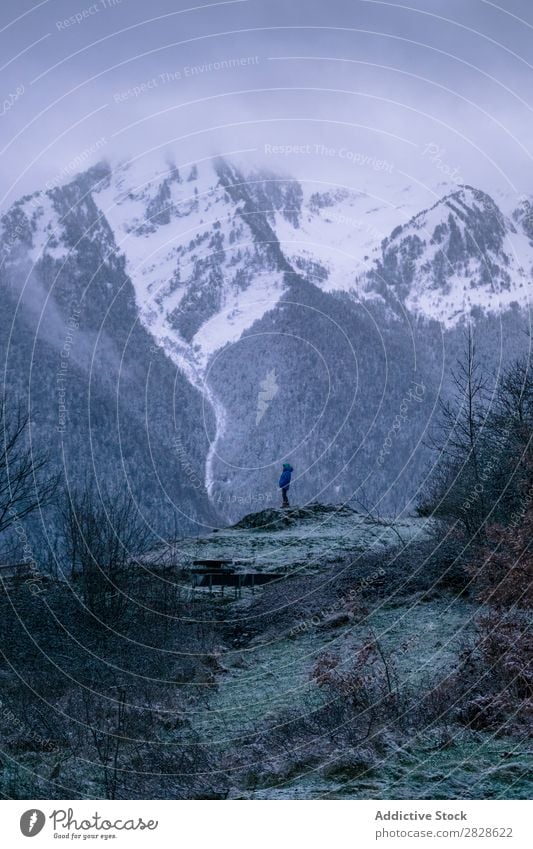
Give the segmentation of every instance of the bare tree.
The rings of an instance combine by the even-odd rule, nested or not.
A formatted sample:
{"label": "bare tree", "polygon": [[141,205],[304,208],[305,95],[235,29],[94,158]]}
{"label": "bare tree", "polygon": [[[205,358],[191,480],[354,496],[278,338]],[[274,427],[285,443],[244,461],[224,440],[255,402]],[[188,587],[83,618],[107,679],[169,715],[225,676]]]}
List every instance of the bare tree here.
{"label": "bare tree", "polygon": [[533,459],[532,443],[533,427],[533,371],[529,357],[524,357],[514,362],[506,371],[499,380],[493,419],[493,431],[498,438],[497,449],[503,448],[507,442],[520,460],[521,466],[530,466]]}
{"label": "bare tree", "polygon": [[430,439],[429,445],[438,455],[430,485],[425,498],[429,505],[423,509],[432,511],[434,515],[451,516],[459,520],[469,534],[476,533],[486,512],[486,500],[482,464],[483,442],[487,417],[488,380],[484,373],[476,349],[470,325],[466,333],[464,355],[452,372],[452,392],[450,400],[440,400],[440,417],[435,430]]}
{"label": "bare tree", "polygon": [[105,793],[107,799],[116,799],[121,779],[121,750],[127,740],[126,733],[126,723],[127,715],[125,691],[121,688],[118,692],[116,706],[112,712],[104,713],[98,718],[103,727],[97,728],[94,723],[95,718],[90,711],[90,700],[88,695],[84,690],[83,695],[86,725],[90,732],[94,749],[102,769],[102,774]]}
{"label": "bare tree", "polygon": [[28,415],[23,413],[20,407],[13,411],[9,410],[5,397],[0,402],[0,533],[6,530],[16,522],[24,519],[40,507],[47,505],[55,494],[59,476],[50,474],[50,460],[47,453],[32,451],[30,435],[30,423]]}
{"label": "bare tree", "polygon": [[398,538],[400,543],[404,548],[407,544],[397,527],[399,520],[400,511],[396,508],[392,510],[392,515],[386,517],[382,516],[377,505],[373,507],[369,506],[370,501],[366,495],[363,487],[360,487],[361,498],[357,498],[355,495],[350,499],[361,508],[366,515],[368,521],[373,525],[390,528]]}
{"label": "bare tree", "polygon": [[446,455],[461,462],[470,461],[478,480],[479,470],[479,457],[478,442],[486,415],[487,379],[483,374],[481,364],[478,358],[470,325],[466,334],[466,345],[463,359],[459,360],[455,369],[451,372],[453,387],[452,400],[440,402],[441,416],[440,428],[446,435],[445,443],[440,442],[439,450]]}
{"label": "bare tree", "polygon": [[155,541],[154,535],[141,516],[133,499],[129,494],[119,494],[103,490],[97,490],[95,486],[85,488],[83,492],[68,492],[65,496],[61,513],[66,555],[72,578],[80,578],[85,601],[91,612],[106,621],[110,619],[116,622],[126,614],[133,580],[136,572],[135,559],[141,557],[153,548]]}

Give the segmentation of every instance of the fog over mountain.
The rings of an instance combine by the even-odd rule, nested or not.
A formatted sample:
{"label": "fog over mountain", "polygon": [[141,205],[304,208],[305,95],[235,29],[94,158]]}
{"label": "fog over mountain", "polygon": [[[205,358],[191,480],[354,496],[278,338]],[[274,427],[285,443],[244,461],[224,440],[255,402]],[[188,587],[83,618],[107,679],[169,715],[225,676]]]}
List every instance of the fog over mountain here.
{"label": "fog over mountain", "polygon": [[4,21],[0,34],[5,46],[3,132],[0,166],[4,180],[0,203],[4,210],[23,193],[34,191],[70,171],[70,175],[106,156],[112,160],[170,149],[180,164],[240,152],[248,161],[295,177],[368,189],[383,197],[391,175],[400,187],[415,187],[424,209],[443,194],[437,185],[446,180],[473,185],[489,193],[510,192],[516,197],[533,192],[529,130],[531,119],[530,8],[526,0],[512,0],[497,4],[480,0],[418,0],[412,3],[341,0],[286,3],[279,0],[230,0],[205,4],[156,0],[148,6],[140,0],[101,0],[75,9],[69,0],[7,0],[2,5]]}

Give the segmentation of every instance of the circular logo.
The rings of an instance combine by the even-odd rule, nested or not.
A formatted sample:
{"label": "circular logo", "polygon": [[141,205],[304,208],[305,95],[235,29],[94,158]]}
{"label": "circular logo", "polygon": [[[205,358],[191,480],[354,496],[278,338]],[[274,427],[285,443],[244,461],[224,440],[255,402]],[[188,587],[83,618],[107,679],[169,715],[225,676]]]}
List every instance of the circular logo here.
{"label": "circular logo", "polygon": [[41,811],[37,809],[30,809],[23,813],[20,819],[20,828],[23,835],[27,837],[32,837],[37,835],[43,829],[46,819],[45,814]]}

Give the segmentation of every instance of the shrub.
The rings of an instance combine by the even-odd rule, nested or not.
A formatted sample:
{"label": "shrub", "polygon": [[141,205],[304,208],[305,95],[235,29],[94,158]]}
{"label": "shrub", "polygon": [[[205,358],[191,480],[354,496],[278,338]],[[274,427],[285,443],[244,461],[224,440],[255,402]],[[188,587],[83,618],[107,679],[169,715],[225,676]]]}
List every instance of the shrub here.
{"label": "shrub", "polygon": [[498,608],[509,609],[513,607],[532,610],[533,606],[533,509],[530,501],[525,503],[525,512],[518,526],[510,525],[506,527],[495,525],[490,528],[487,535],[488,543],[481,552],[481,557],[468,567],[473,576],[479,599]]}

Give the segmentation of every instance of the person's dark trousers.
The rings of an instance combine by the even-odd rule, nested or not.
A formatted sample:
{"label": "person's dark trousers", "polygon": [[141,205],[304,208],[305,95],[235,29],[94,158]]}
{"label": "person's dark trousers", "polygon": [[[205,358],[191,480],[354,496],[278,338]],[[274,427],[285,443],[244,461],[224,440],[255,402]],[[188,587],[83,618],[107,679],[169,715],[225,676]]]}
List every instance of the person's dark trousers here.
{"label": "person's dark trousers", "polygon": [[282,488],[282,506],[285,507],[290,507],[289,502],[287,492],[288,494],[289,486],[287,486]]}

